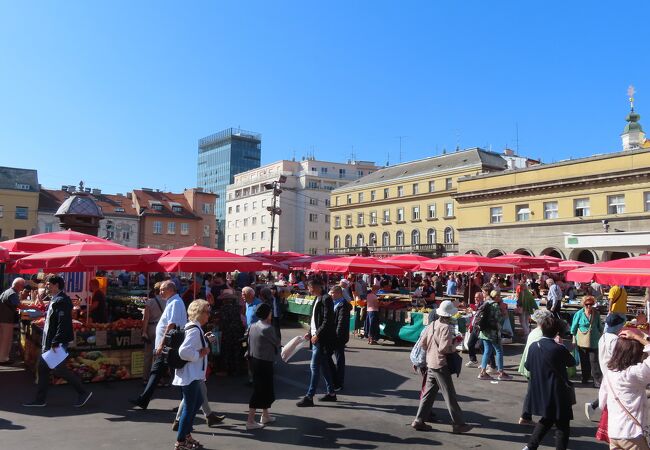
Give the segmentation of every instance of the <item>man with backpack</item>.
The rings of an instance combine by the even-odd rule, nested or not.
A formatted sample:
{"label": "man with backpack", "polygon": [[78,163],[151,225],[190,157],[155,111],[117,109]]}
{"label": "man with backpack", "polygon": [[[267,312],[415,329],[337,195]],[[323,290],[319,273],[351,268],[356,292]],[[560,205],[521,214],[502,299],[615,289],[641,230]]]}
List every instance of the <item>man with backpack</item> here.
{"label": "man with backpack", "polygon": [[493,290],[482,308],[477,311],[477,317],[475,323],[480,327],[479,337],[483,345],[484,350],[481,365],[481,370],[478,378],[482,380],[494,380],[487,372],[487,367],[488,361],[492,353],[496,353],[497,375],[497,380],[502,381],[510,380],[513,378],[504,372],[503,365],[503,355],[501,341],[501,333],[502,325],[507,316],[503,317],[500,304],[501,300],[500,292]]}
{"label": "man with backpack", "polygon": [[130,401],[134,406],[146,410],[150,401],[161,377],[168,372],[168,365],[163,351],[165,334],[170,330],[174,328],[183,328],[187,322],[187,313],[182,299],[177,293],[175,284],[170,280],[165,280],[160,287],[160,296],[166,303],[164,310],[156,327],[156,333],[154,351],[155,359],[152,366],[147,385],[144,390],[137,398]]}

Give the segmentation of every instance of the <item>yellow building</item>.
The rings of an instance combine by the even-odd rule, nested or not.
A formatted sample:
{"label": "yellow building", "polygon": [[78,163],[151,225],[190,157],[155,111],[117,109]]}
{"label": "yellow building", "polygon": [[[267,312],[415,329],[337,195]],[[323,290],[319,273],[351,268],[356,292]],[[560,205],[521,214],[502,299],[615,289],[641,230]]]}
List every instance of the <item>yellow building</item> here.
{"label": "yellow building", "polygon": [[0,241],[24,236],[36,233],[39,191],[38,179],[36,170],[0,167]]}
{"label": "yellow building", "polygon": [[456,201],[451,197],[457,192],[459,178],[486,172],[501,171],[508,167],[508,161],[498,154],[478,148],[466,150],[387,167],[332,191],[330,203],[331,225],[329,252],[337,254],[360,254],[367,247],[372,254],[416,253],[428,255],[455,254],[458,250]]}

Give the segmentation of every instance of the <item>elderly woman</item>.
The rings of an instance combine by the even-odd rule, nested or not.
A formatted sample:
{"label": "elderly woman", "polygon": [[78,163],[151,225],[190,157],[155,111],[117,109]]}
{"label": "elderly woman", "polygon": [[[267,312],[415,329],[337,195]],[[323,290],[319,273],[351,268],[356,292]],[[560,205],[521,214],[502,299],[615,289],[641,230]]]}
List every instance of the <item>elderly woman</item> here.
{"label": "elderly woman", "polygon": [[[273,364],[279,349],[280,341],[272,325],[272,307],[266,303],[262,303],[256,310],[256,314],[259,320],[250,326],[249,337],[249,353],[253,378],[253,392],[249,401],[249,410],[246,429],[251,430],[261,428],[265,425],[274,422],[275,418],[271,417],[268,411],[275,399],[274,390],[274,383]],[[258,408],[262,410],[261,420],[259,423],[255,422],[255,415]]]}
{"label": "elderly woman", "polygon": [[185,327],[185,338],[178,351],[180,358],[188,362],[183,367],[175,370],[175,376],[172,384],[181,387],[183,398],[183,403],[175,447],[179,450],[187,450],[197,448],[201,445],[191,437],[191,433],[195,416],[203,402],[201,384],[205,382],[205,376],[207,365],[207,356],[210,350],[208,343],[203,334],[202,327],[207,323],[210,313],[210,307],[208,302],[204,300],[195,300],[188,306],[188,321]]}
{"label": "elderly woman", "polygon": [[[531,332],[528,335],[527,341],[523,352],[518,371],[523,376],[528,379],[530,378],[530,372],[526,369],[525,364],[530,346],[538,341],[543,337],[540,325],[541,321],[552,315],[551,311],[538,309],[532,315],[532,319],[538,326]],[[519,425],[534,425],[531,414],[529,411],[529,406],[525,401],[524,404],[522,413],[519,420]]]}
{"label": "elderly woman", "polygon": [[603,326],[601,321],[599,312],[594,308],[595,300],[594,296],[585,296],[582,301],[583,307],[574,315],[570,331],[574,338],[574,342],[577,346],[580,358],[581,367],[582,383],[587,384],[591,375],[593,379],[594,388],[599,388],[602,378],[602,374],[598,360],[598,343],[603,331]]}
{"label": "elderly woman", "polygon": [[452,317],[458,310],[450,300],[444,300],[438,308],[438,320],[429,325],[425,330],[421,342],[421,348],[426,351],[427,370],[425,387],[422,393],[419,406],[415,419],[411,424],[413,428],[419,431],[429,431],[432,427],[425,423],[429,416],[435,397],[440,389],[449,411],[453,424],[452,430],[454,434],[458,434],[470,431],[473,427],[464,421],[462,411],[458,403],[452,377],[447,362],[447,355],[456,352],[454,340]]}

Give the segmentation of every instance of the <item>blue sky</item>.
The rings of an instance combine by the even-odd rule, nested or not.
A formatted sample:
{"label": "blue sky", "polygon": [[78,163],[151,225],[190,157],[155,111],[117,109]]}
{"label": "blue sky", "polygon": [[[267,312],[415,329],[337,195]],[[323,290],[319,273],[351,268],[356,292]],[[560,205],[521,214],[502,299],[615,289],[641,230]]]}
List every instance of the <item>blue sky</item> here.
{"label": "blue sky", "polygon": [[177,191],[196,185],[197,139],[232,126],[263,133],[262,163],[314,153],[318,159],[345,160],[354,152],[358,159],[395,163],[399,161],[399,136],[403,136],[401,160],[419,159],[459,147],[483,146],[497,151],[516,146],[518,126],[519,152],[548,162],[620,150],[620,135],[628,109],[625,90],[633,83],[638,91],[636,109],[650,128],[650,58],[644,24],[650,10],[642,1],[630,8],[611,2],[361,1],[72,1],[14,2],[0,0],[0,165],[38,169],[40,182],[48,188],[83,181],[107,192],[122,192],[143,186]]}

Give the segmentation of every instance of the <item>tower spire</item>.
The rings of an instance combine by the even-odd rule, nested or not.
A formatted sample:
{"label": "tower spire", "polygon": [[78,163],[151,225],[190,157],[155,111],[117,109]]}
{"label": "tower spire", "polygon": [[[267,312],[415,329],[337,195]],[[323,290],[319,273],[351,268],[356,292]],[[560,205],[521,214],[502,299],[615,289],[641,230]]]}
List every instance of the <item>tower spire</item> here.
{"label": "tower spire", "polygon": [[634,111],[634,95],[636,92],[633,86],[629,85],[627,92],[627,96],[630,104],[630,111],[625,120],[628,122],[621,136],[623,146],[623,150],[632,150],[646,147],[647,142],[641,124],[639,123],[640,115]]}

